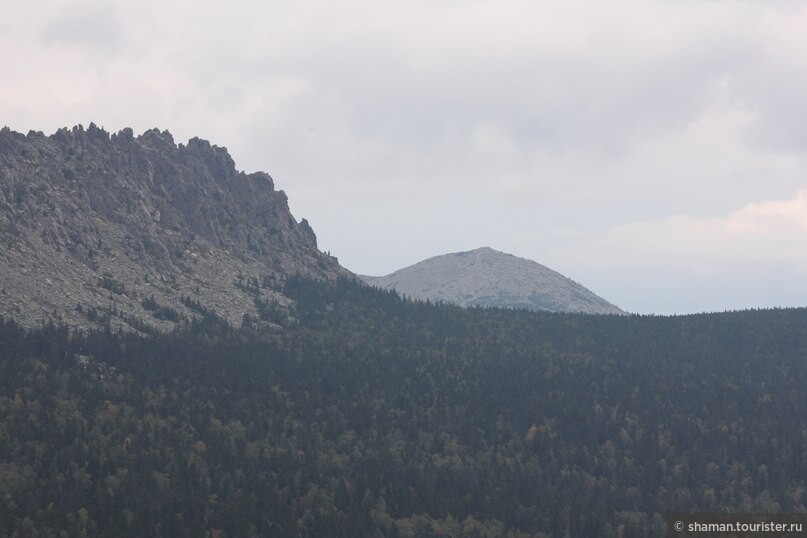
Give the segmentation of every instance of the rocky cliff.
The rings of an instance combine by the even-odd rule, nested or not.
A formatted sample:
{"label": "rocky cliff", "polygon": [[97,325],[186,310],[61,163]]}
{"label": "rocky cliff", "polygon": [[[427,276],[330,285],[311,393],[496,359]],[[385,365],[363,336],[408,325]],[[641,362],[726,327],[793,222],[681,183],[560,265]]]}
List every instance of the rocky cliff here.
{"label": "rocky cliff", "polygon": [[92,124],[87,128],[61,129],[49,137],[37,131],[24,135],[5,128],[0,131],[0,314],[32,326],[53,319],[81,326],[107,324],[125,329],[168,329],[202,312],[213,311],[238,325],[245,316],[261,318],[260,306],[285,304],[276,288],[285,276],[298,272],[328,279],[345,272],[334,258],[318,251],[314,233],[306,221],[296,222],[289,210],[285,193],[275,189],[271,176],[261,172],[249,174],[238,171],[227,150],[194,137],[186,144],[176,144],[169,132],[152,129],[136,137],[129,128],[112,135]]}
{"label": "rocky cliff", "polygon": [[403,294],[417,299],[448,302],[464,306],[486,306],[560,312],[578,312],[604,314],[615,314],[624,313],[620,309],[579,284],[555,271],[532,261],[484,247],[475,250],[437,256],[382,277],[361,276],[369,284],[386,289],[394,289]]}

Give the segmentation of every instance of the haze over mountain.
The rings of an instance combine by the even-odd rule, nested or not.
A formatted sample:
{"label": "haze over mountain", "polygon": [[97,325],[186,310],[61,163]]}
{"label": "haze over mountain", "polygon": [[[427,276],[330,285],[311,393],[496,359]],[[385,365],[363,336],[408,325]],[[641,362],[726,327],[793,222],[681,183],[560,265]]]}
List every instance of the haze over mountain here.
{"label": "haze over mountain", "polygon": [[137,137],[129,128],[112,135],[93,124],[60,130],[50,136],[32,130],[27,136],[4,128],[0,133],[0,313],[32,327],[53,318],[83,327],[109,323],[143,331],[152,328],[168,329],[196,313],[212,310],[232,323],[240,323],[244,316],[261,317],[260,307],[288,302],[272,288],[286,276],[297,273],[328,278],[345,272],[334,258],[319,251],[314,233],[305,219],[298,223],[290,213],[285,192],[275,190],[272,178],[263,172],[248,174],[238,171],[226,149],[194,137],[186,144],[176,144],[168,131],[149,130]]}
{"label": "haze over mountain", "polygon": [[536,262],[500,252],[488,247],[484,247],[469,251],[447,254],[430,258],[382,277],[362,276],[369,284],[385,289],[392,289],[416,299],[448,302],[464,306],[487,306],[557,312],[578,312],[600,314],[619,314],[623,311],[579,284],[557,272]]}

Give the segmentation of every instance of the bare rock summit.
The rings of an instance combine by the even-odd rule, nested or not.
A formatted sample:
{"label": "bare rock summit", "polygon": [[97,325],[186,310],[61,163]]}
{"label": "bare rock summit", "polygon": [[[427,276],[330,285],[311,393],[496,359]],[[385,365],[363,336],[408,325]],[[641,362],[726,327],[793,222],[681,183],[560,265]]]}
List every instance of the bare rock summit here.
{"label": "bare rock summit", "polygon": [[246,318],[261,319],[261,307],[284,305],[278,284],[287,276],[298,273],[329,279],[345,272],[335,258],[318,251],[315,234],[304,219],[298,223],[290,213],[285,192],[276,190],[271,176],[261,172],[247,174],[238,170],[226,149],[197,138],[178,145],[169,132],[152,129],[136,137],[130,128],[111,134],[93,124],[60,130],[50,136],[33,131],[25,135],[3,128],[0,132],[0,315],[33,326],[51,320],[87,327],[105,325],[126,330],[167,330],[201,312],[214,312],[237,325]]}
{"label": "bare rock summit", "polygon": [[484,247],[469,251],[436,256],[382,277],[361,277],[369,284],[385,289],[394,289],[400,293],[416,299],[447,302],[464,306],[496,307],[558,312],[579,312],[595,314],[624,314],[622,310],[579,284],[555,271],[532,261]]}

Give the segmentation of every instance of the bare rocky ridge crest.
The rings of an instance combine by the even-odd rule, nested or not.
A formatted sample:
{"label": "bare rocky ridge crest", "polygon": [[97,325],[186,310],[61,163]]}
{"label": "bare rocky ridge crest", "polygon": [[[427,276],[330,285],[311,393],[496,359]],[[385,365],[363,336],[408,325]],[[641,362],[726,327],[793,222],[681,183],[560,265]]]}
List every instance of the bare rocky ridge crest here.
{"label": "bare rocky ridge crest", "polygon": [[245,315],[258,319],[257,302],[282,305],[289,302],[276,291],[283,278],[296,273],[325,278],[347,273],[334,258],[317,250],[316,236],[305,219],[298,223],[290,213],[285,192],[276,190],[269,174],[238,172],[227,150],[195,137],[186,144],[176,144],[168,131],[150,130],[137,137],[127,128],[113,135],[92,124],[58,131],[50,136],[32,131],[25,135],[3,128],[0,132],[0,315],[34,326],[52,319],[83,327],[106,324],[127,329],[157,328],[164,331],[209,309],[237,325]]}
{"label": "bare rocky ridge crest", "polygon": [[433,257],[383,277],[361,276],[367,283],[385,289],[394,289],[400,293],[416,299],[447,302],[464,306],[485,306],[559,312],[579,312],[597,314],[624,314],[622,310],[570,279],[555,271],[532,261],[484,247],[470,251],[454,253]]}

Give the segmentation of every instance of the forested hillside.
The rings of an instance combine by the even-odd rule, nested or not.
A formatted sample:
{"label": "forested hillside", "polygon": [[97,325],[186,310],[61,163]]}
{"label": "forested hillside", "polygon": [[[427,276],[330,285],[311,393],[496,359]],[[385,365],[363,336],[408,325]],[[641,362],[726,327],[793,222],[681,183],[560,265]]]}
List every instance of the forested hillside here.
{"label": "forested hillside", "polygon": [[475,309],[412,302],[346,278],[330,283],[291,277],[282,292],[297,304],[289,313],[276,312],[279,330],[245,324],[238,330],[210,315],[170,334],[146,338],[114,330],[86,334],[51,325],[29,333],[8,320],[0,324],[0,536],[663,536],[665,513],[673,511],[805,511],[805,444],[807,440],[807,310],[772,310],[675,317],[600,316]]}

